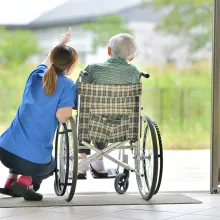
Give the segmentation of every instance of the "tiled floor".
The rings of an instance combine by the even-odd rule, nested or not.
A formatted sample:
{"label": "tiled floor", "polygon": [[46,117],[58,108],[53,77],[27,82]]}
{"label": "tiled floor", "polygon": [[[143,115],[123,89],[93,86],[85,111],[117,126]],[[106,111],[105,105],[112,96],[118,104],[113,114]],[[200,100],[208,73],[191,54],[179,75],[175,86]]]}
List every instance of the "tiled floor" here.
{"label": "tiled floor", "polygon": [[35,208],[10,208],[6,209],[0,208],[0,219],[9,220],[52,220],[61,220],[59,219],[72,220],[84,219],[91,220],[118,220],[122,219],[127,220],[131,219],[140,220],[162,220],[166,219],[181,220],[220,220],[220,195],[211,195],[208,193],[192,193],[190,194],[185,194],[203,202],[202,204],[198,204],[194,205],[190,204],[184,205],[148,205],[142,206],[138,205],[130,206],[115,206],[85,207],[67,207]]}

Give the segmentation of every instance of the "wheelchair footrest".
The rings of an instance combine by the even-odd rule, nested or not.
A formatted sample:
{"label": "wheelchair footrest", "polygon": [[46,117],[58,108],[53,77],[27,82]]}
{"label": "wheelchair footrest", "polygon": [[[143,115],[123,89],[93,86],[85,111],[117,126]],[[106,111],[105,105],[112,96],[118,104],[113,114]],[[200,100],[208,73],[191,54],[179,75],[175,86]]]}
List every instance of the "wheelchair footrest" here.
{"label": "wheelchair footrest", "polygon": [[111,168],[106,171],[108,171],[107,175],[100,175],[99,173],[95,172],[93,171],[95,170],[91,170],[91,174],[94,179],[109,179],[116,178],[117,174],[116,175],[116,170],[115,168]]}

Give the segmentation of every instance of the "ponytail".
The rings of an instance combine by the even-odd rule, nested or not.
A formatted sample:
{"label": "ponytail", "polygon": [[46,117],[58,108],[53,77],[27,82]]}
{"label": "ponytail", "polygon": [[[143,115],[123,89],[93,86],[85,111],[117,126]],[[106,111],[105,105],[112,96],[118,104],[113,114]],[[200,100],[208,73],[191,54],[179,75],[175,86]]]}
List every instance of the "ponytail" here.
{"label": "ponytail", "polygon": [[54,48],[53,49],[50,54],[50,61],[52,64],[49,68],[44,74],[43,78],[42,79],[43,87],[47,96],[51,96],[56,91],[57,79],[58,81],[57,73],[61,73],[65,75],[65,70],[69,70],[71,66],[75,66],[77,63],[78,59],[78,55],[74,48],[64,45],[59,45]]}
{"label": "ponytail", "polygon": [[51,66],[45,73],[42,80],[43,84],[43,87],[45,91],[46,95],[50,96],[54,93],[56,89],[57,79],[57,75],[55,69],[55,68],[52,64]]}

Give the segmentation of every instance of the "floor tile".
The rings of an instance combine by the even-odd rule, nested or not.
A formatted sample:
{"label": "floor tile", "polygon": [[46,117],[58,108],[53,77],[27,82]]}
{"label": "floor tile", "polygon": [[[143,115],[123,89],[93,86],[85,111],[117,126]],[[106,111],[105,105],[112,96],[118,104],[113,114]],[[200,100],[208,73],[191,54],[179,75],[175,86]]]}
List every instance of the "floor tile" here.
{"label": "floor tile", "polygon": [[140,210],[124,210],[126,211],[121,211],[110,214],[108,214],[108,216],[112,216],[120,218],[137,219],[142,220],[151,219],[159,220],[181,216],[182,214],[177,213],[159,212],[152,211]]}
{"label": "floor tile", "polygon": [[212,195],[207,193],[206,196],[203,192],[203,194],[197,194],[195,197],[195,194],[189,194],[189,193],[186,195],[199,200],[202,201],[202,204],[189,204],[165,205],[154,205],[148,206],[150,205],[144,206],[146,205],[141,205],[133,206],[132,209],[144,210],[153,211],[160,211],[171,212],[176,213],[189,214],[202,211],[204,210],[208,210],[208,209],[220,207],[220,195]]}
{"label": "floor tile", "polygon": [[68,213],[83,214],[91,216],[94,215],[100,215],[104,214],[117,212],[123,210],[128,210],[132,207],[130,206],[126,206],[126,205],[124,206],[98,206],[76,207],[59,207],[53,208],[49,210],[47,210],[45,211],[53,212]]}
{"label": "floor tile", "polygon": [[219,205],[220,207],[220,195],[211,195],[211,194],[208,196],[198,196],[194,197],[194,198],[199,200],[203,202],[205,204],[209,204],[218,206]]}
{"label": "floor tile", "polygon": [[40,220],[59,220],[63,219],[66,220],[78,220],[86,218],[91,216],[79,214],[57,213],[53,212],[38,211],[40,212],[36,212],[20,215],[4,218],[4,220]]}
{"label": "floor tile", "polygon": [[31,213],[43,210],[50,209],[48,208],[36,208],[38,207],[34,208],[35,207],[31,208],[0,208],[0,218],[8,217],[12,216],[23,215],[21,214]]}
{"label": "floor tile", "polygon": [[220,220],[220,217],[210,216],[193,215],[184,215],[186,216],[182,216],[175,218],[171,219],[173,220]]}
{"label": "floor tile", "polygon": [[204,204],[182,204],[180,205],[157,205],[145,206],[143,205],[132,207],[132,209],[137,210],[157,211],[168,212],[173,213],[186,214],[190,214],[192,213],[201,211],[215,207],[214,205]]}
{"label": "floor tile", "polygon": [[220,217],[220,207],[216,207],[218,208],[214,208],[206,210],[205,210],[198,212],[192,213],[195,214],[204,215],[208,215],[213,216]]}
{"label": "floor tile", "polygon": [[[131,217],[130,219],[124,218],[120,218],[108,216],[102,216],[104,215],[100,216],[97,216],[89,218],[83,219],[86,220],[131,220]],[[150,219],[153,220],[155,219]],[[134,220],[136,220],[135,218]]]}

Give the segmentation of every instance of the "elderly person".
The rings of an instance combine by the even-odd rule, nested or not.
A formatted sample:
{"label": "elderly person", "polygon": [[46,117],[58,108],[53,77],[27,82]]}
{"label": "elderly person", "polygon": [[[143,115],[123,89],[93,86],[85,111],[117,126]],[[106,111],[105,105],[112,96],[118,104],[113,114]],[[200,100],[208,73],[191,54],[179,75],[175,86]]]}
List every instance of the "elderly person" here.
{"label": "elderly person", "polygon": [[[110,39],[108,49],[108,54],[110,57],[106,62],[97,64],[93,64],[89,65],[85,68],[86,73],[82,78],[82,82],[97,84],[132,84],[139,83],[139,77],[140,73],[136,67],[129,63],[129,62],[133,60],[137,50],[137,45],[134,39],[131,35],[125,33],[121,33],[114,36]],[[105,169],[103,161],[103,157],[101,157],[93,163],[91,165],[92,170],[100,177],[107,177],[108,173]],[[80,157],[80,161],[84,160],[90,153],[90,149],[79,149]],[[78,177],[80,179],[86,179],[86,169],[82,170],[79,170]],[[98,149],[102,150],[106,147],[106,143],[96,143]],[[76,83],[78,83],[78,79]]]}

